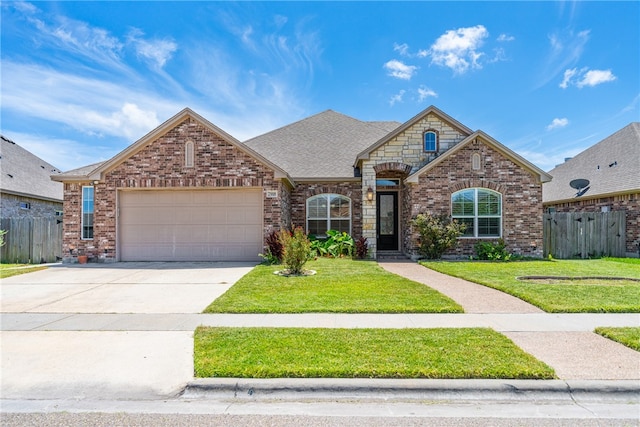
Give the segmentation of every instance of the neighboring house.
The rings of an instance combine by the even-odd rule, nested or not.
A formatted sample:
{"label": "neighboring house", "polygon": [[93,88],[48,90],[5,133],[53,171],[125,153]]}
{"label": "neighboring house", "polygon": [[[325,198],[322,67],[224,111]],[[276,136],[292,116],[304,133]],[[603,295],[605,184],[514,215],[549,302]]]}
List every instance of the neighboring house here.
{"label": "neighboring house", "polygon": [[[548,173],[553,176],[553,181],[543,184],[543,200],[546,210],[550,212],[593,212],[626,211],[626,248],[627,256],[637,256],[640,243],[640,122],[635,122],[630,124],[572,158],[557,166]],[[580,187],[578,180],[585,180]],[[574,180],[574,188],[570,185]]]}
{"label": "neighboring house", "polygon": [[72,260],[81,252],[101,261],[224,260],[259,260],[258,253],[263,252],[264,238],[270,231],[300,226],[310,233],[321,235],[329,228],[368,238],[372,258],[386,253],[416,255],[416,239],[409,223],[420,212],[451,215],[469,225],[467,232],[451,255],[471,255],[476,241],[503,238],[511,252],[535,256],[542,255],[542,182],[550,181],[551,177],[483,132],[470,129],[433,106],[403,124],[392,122],[364,122],[329,110],[242,143],[189,109],[182,111],[108,161],[51,177],[64,183],[65,212],[63,253],[66,260]]}
{"label": "neighboring house", "polygon": [[0,214],[1,218],[32,217],[53,217],[57,215],[62,215],[63,205],[63,184],[51,180],[51,175],[61,173],[55,167],[39,158],[4,136],[0,136],[1,141],[0,156]]}

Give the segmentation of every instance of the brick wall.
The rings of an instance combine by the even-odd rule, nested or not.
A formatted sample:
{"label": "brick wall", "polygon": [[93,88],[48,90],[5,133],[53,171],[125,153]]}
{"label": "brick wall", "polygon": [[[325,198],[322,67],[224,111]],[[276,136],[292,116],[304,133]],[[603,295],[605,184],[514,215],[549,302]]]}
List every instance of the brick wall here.
{"label": "brick wall", "polygon": [[[451,194],[465,188],[479,187],[492,189],[502,194],[502,237],[505,241],[508,250],[512,253],[538,257],[542,256],[543,211],[542,202],[542,187],[537,177],[531,174],[496,150],[477,139],[448,157],[441,163],[421,176],[418,184],[409,185],[403,200],[406,209],[411,212],[411,217],[427,212],[438,215],[442,214],[451,215]],[[465,256],[474,254],[473,247],[478,240],[473,238],[460,238],[458,247],[448,255]],[[415,237],[410,229],[405,228],[403,238],[405,252],[412,254],[416,252]],[[472,170],[471,160],[473,153],[480,153],[481,165],[480,170]],[[493,241],[497,239],[481,239],[485,241]]]}
{"label": "brick wall", "polygon": [[611,211],[626,211],[626,251],[628,255],[638,256],[640,241],[640,192],[638,193],[628,194],[592,199],[583,199],[572,202],[557,204],[547,204],[544,208],[554,208],[556,212],[601,212],[603,208],[607,208]]}
{"label": "brick wall", "polygon": [[[62,202],[53,202],[34,198],[3,193],[0,198],[0,213],[2,218],[21,217],[52,217],[56,216],[56,211],[62,211]],[[21,203],[27,203],[31,206],[28,210],[21,207]]]}
{"label": "brick wall", "polygon": [[[94,240],[81,240],[81,192],[82,184],[66,183],[64,189],[65,211],[63,256],[68,259],[76,254],[72,250],[80,249],[92,258],[107,261],[116,259],[116,196],[118,188],[159,189],[264,187],[264,201],[265,235],[272,228],[278,228],[289,221],[288,214],[282,214],[288,199],[288,189],[278,180],[274,179],[274,172],[197,122],[188,118],[162,136],[153,141],[105,175],[105,180],[95,186]],[[193,142],[195,151],[194,167],[185,167],[185,144],[188,140]],[[267,190],[274,190],[285,197],[266,197]]]}

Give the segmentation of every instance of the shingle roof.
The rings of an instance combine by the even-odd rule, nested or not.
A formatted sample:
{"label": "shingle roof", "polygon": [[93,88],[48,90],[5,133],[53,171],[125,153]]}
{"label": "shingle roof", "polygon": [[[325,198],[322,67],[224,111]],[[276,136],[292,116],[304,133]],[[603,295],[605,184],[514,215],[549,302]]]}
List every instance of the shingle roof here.
{"label": "shingle roof", "polygon": [[1,143],[0,154],[0,188],[1,192],[61,202],[63,198],[63,184],[51,180],[51,175],[61,173],[57,168],[41,159],[4,136],[0,136]]}
{"label": "shingle roof", "polygon": [[331,110],[327,110],[320,113],[246,141],[246,145],[264,156],[289,173],[294,179],[307,178],[346,178],[353,177],[353,164],[358,153],[400,125],[398,122],[364,122]]}
{"label": "shingle roof", "polygon": [[[608,195],[624,193],[631,193],[640,191],[640,122],[634,122],[551,170],[549,174],[553,176],[553,181],[543,184],[543,202],[547,203],[580,199],[588,199]],[[589,179],[589,189],[582,195],[576,198],[577,191],[568,184],[575,179]]]}

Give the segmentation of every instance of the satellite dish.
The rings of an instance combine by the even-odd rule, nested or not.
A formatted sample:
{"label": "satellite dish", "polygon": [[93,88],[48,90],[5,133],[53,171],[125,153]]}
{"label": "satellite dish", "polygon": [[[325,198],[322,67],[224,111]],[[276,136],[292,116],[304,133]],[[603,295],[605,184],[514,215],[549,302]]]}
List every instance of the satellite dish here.
{"label": "satellite dish", "polygon": [[575,179],[571,181],[570,181],[569,185],[573,188],[577,190],[580,190],[589,186],[590,181],[586,179]]}

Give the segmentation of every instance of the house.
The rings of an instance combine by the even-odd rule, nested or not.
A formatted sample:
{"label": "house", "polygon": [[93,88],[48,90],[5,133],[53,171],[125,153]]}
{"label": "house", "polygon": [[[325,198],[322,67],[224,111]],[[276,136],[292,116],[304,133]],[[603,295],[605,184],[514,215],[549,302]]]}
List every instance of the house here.
{"label": "house", "polygon": [[543,205],[548,212],[593,212],[626,211],[626,248],[627,256],[638,256],[640,241],[640,122],[633,122],[572,158],[557,166],[548,173],[553,176],[553,181],[543,184]]}
{"label": "house", "polygon": [[328,110],[242,143],[188,108],[183,110],[110,160],[51,177],[64,184],[65,215],[63,254],[68,262],[82,252],[99,261],[222,260],[259,260],[266,234],[273,230],[302,226],[309,233],[320,235],[332,228],[368,238],[371,256],[402,253],[410,257],[416,253],[416,239],[409,222],[419,213],[447,214],[469,225],[453,255],[470,255],[476,241],[503,238],[511,252],[535,256],[542,255],[542,183],[551,180],[550,176],[485,133],[472,130],[435,107],[431,106],[403,124],[392,122],[365,122]]}
{"label": "house", "polygon": [[0,136],[1,143],[0,148],[0,214],[1,218],[46,217],[53,217],[62,215],[63,205],[63,187],[61,183],[52,181],[50,177],[60,173],[58,169],[41,159],[4,136]]}

